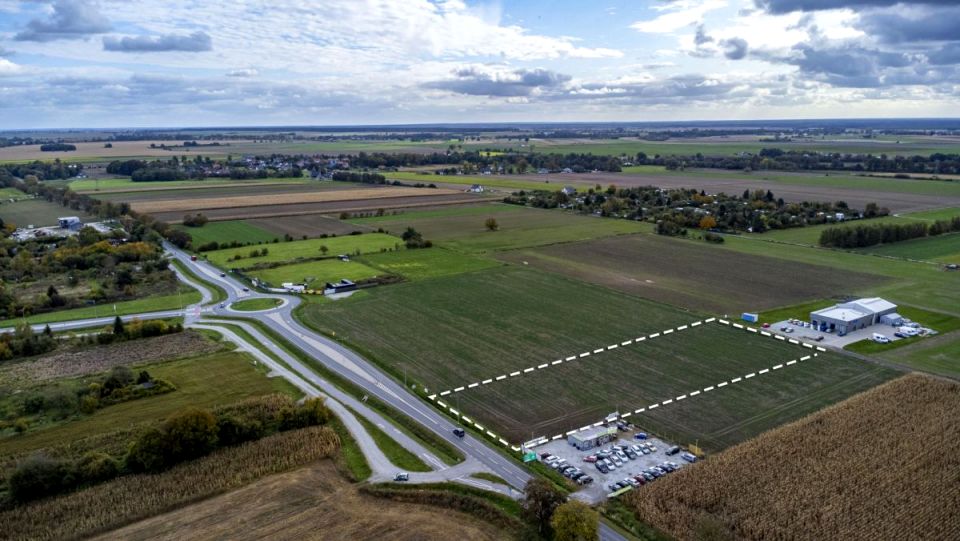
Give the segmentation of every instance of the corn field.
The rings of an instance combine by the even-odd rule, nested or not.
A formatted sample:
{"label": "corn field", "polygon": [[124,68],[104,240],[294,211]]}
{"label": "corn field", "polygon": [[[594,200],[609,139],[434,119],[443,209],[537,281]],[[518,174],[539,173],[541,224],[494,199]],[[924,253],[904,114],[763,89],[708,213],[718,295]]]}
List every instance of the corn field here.
{"label": "corn field", "polygon": [[738,539],[792,540],[960,539],[960,385],[916,374],[905,376],[788,425],[776,429],[629,494],[625,503],[644,521],[679,539],[696,539],[709,534]]}
{"label": "corn field", "polygon": [[87,489],[0,512],[0,539],[24,539],[55,540],[80,538],[111,530],[129,523],[170,510],[188,503],[242,486],[264,476],[284,471],[331,456],[339,450],[339,440],[335,432],[327,427],[312,427],[279,433],[234,447],[222,449],[202,458],[181,464],[159,474],[146,474],[125,476]]}

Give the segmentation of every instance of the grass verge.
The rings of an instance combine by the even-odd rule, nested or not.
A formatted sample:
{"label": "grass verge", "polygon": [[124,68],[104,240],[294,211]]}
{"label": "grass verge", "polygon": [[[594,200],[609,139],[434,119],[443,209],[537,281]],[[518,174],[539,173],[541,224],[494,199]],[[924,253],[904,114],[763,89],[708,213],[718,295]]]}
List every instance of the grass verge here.
{"label": "grass verge", "polygon": [[364,427],[379,448],[392,464],[403,470],[418,472],[426,472],[431,470],[420,458],[403,447],[376,425],[355,411],[350,410]]}
{"label": "grass verge", "polygon": [[470,477],[508,486],[510,485],[502,478],[492,473],[486,472],[478,472],[474,473],[470,473]]}
{"label": "grass verge", "polygon": [[357,482],[364,481],[372,475],[372,471],[367,461],[356,441],[339,418],[335,415],[331,417],[329,425],[339,436],[341,453],[337,456],[336,461],[337,469],[352,481]]}
{"label": "grass verge", "polygon": [[[464,461],[464,456],[458,449],[412,419],[375,397],[368,397],[366,405],[380,413],[402,431],[431,451],[447,465],[454,465]],[[258,321],[224,316],[216,319],[243,321],[252,325],[272,339],[285,351],[310,367],[321,376],[343,391],[351,394],[358,398],[367,394],[361,389],[328,369],[292,345],[280,335]]]}
{"label": "grass verge", "polygon": [[[189,291],[178,294],[151,297],[97,306],[93,306],[34,315],[28,317],[24,320],[30,324],[36,324],[51,323],[92,318],[120,316],[178,309],[201,301],[201,293],[190,287]],[[24,321],[22,317],[0,321],[0,327],[14,326]]]}
{"label": "grass verge", "polygon": [[174,259],[170,261],[177,269],[191,279],[212,292],[213,297],[211,304],[219,303],[226,299],[228,296],[225,290],[219,286],[201,278],[184,264],[178,260]]}
{"label": "grass verge", "polygon": [[272,298],[255,298],[239,301],[231,304],[229,308],[239,311],[255,311],[268,310],[277,307],[283,302],[278,299]]}

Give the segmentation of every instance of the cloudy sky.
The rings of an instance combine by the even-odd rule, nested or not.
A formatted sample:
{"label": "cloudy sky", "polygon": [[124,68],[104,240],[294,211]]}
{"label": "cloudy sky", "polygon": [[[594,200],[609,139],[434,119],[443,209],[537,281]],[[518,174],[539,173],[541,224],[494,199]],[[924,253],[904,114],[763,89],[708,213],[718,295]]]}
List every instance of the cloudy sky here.
{"label": "cloudy sky", "polygon": [[960,105],[960,0],[603,0],[585,1],[347,0],[293,0],[210,2],[191,0],[76,0],[20,1],[0,0],[0,128],[414,123],[457,122],[959,116]]}

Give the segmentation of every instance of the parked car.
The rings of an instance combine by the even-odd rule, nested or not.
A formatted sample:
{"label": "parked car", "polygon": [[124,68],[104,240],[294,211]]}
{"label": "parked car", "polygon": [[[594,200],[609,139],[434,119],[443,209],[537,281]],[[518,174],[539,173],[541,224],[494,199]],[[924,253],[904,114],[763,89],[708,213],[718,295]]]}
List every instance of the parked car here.
{"label": "parked car", "polygon": [[691,453],[687,452],[685,452],[680,455],[682,459],[692,463],[697,461],[697,457]]}
{"label": "parked car", "polygon": [[647,472],[642,472],[641,475],[649,482],[651,482],[657,478],[651,474]]}
{"label": "parked car", "polygon": [[632,460],[637,458],[637,454],[631,449],[628,448],[624,450],[624,455],[625,453],[627,457]]}
{"label": "parked car", "polygon": [[624,482],[628,483],[632,487],[636,488],[640,486],[640,485],[641,484],[631,477],[629,478],[624,479]]}
{"label": "parked car", "polygon": [[395,475],[394,480],[396,482],[404,482],[409,481],[409,474],[405,472],[400,472]]}
{"label": "parked car", "polygon": [[641,474],[638,474],[633,477],[640,485],[644,485],[647,481],[645,477]]}
{"label": "parked car", "polygon": [[681,449],[677,446],[672,446],[666,450],[666,454],[669,455],[674,455],[679,453]]}
{"label": "parked car", "polygon": [[639,440],[646,440],[648,436],[645,432],[639,432],[634,435],[634,439]]}
{"label": "parked car", "polygon": [[667,464],[668,464],[676,470],[680,468],[681,467],[680,464],[670,461],[668,461]]}
{"label": "parked car", "polygon": [[593,483],[594,479],[588,475],[586,475],[577,480],[578,484],[583,485],[585,485]]}
{"label": "parked car", "polygon": [[609,472],[609,470],[605,464],[601,462],[597,462],[596,465],[597,470],[604,474],[610,473]]}
{"label": "parked car", "polygon": [[598,458],[596,455],[589,455],[583,458],[584,462],[593,463],[597,462]]}

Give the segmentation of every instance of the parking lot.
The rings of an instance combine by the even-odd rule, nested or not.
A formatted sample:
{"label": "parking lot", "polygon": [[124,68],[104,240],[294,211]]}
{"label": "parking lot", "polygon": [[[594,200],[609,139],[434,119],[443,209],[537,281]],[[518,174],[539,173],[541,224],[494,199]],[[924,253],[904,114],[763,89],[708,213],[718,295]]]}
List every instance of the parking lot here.
{"label": "parking lot", "polygon": [[[545,455],[551,455],[560,459],[570,466],[580,469],[594,480],[590,483],[585,485],[573,496],[589,503],[598,503],[605,500],[612,491],[610,485],[624,480],[628,477],[642,476],[644,471],[670,461],[681,468],[689,464],[680,456],[685,450],[669,456],[666,451],[674,445],[652,436],[642,440],[633,437],[641,431],[632,430],[624,432],[619,432],[617,440],[582,452],[562,438],[534,448],[541,462],[545,462]],[[646,446],[649,453],[638,452],[624,453],[626,460],[621,457],[615,458],[621,464],[617,466],[612,454],[608,460],[614,463],[615,469],[603,474],[599,469],[596,463],[584,461],[588,457],[596,457],[600,451],[612,451],[614,446]],[[656,482],[656,477],[651,473],[652,480],[644,479],[643,483]],[[642,485],[633,489],[643,489]],[[640,483],[635,479],[634,486]]]}
{"label": "parking lot", "polygon": [[[851,332],[843,336],[833,333],[822,332],[805,325],[801,322],[796,320],[786,320],[771,324],[767,331],[812,343],[817,343],[822,346],[840,349],[849,344],[863,340],[872,340],[874,334],[885,335],[891,342],[902,339],[894,334],[898,332],[898,328],[889,325],[877,324]],[[929,333],[929,329],[924,329],[925,333]]]}

